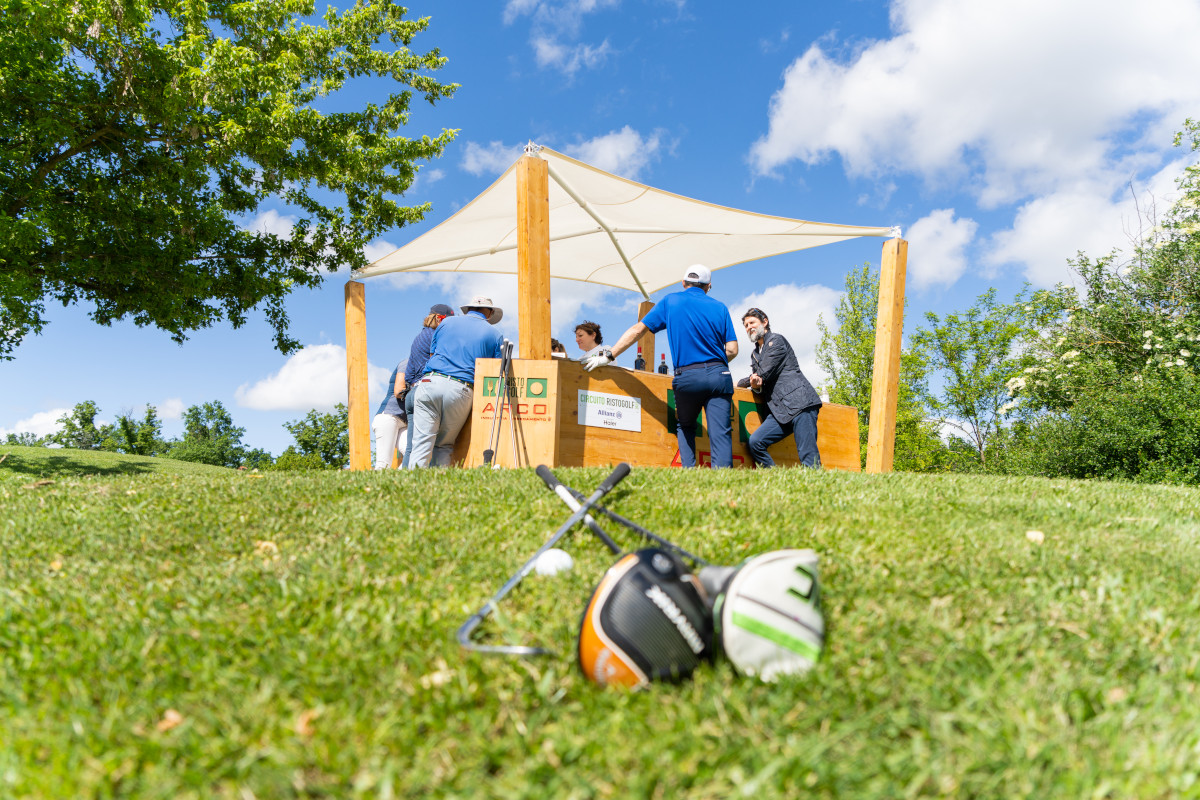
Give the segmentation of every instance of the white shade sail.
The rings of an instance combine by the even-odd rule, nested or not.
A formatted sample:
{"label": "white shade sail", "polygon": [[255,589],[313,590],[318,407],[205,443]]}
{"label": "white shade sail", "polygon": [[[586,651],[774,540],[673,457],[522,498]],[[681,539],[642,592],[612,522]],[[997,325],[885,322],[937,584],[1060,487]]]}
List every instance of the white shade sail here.
{"label": "white shade sail", "polygon": [[[879,237],[897,235],[894,228],[839,225],[784,218],[723,207],[677,195],[613,175],[544,147],[539,153],[549,166],[549,225],[551,277],[582,281],[640,292],[644,296],[680,281],[684,268],[697,262],[715,270],[757,259],[864,236]],[[517,274],[517,183],[515,163],[487,189],[449,219],[409,243],[355,273],[355,277],[368,277],[396,272],[456,272]]]}

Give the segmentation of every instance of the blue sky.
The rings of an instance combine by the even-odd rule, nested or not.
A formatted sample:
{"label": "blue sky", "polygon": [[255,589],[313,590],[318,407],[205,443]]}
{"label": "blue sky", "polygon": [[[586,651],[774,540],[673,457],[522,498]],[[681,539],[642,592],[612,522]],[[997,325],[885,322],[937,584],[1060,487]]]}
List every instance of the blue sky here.
{"label": "blue sky", "polygon": [[[962,310],[991,285],[1007,300],[1027,281],[1039,287],[1070,279],[1066,260],[1080,250],[1096,256],[1127,245],[1141,223],[1136,209],[1166,208],[1187,154],[1172,149],[1172,137],[1185,118],[1200,116],[1200,5],[1193,0],[1074,0],[983,3],[964,0],[823,3],[755,2],[738,9],[694,0],[513,0],[489,3],[413,2],[411,14],[432,17],[413,49],[439,48],[449,61],[439,78],[462,85],[453,100],[414,107],[408,136],[460,129],[442,158],[424,166],[406,200],[433,203],[425,223],[390,232],[367,250],[375,259],[444,220],[492,182],[531,140],[638,181],[709,202],[788,217],[858,225],[900,225],[910,244],[906,334],[922,322],[924,313]],[[103,421],[154,404],[169,436],[181,433],[180,413],[189,405],[220,399],[246,431],[245,443],[279,453],[292,441],[282,423],[345,400],[343,273],[289,299],[294,334],[307,346],[288,359],[272,349],[268,325],[255,318],[237,332],[226,327],[196,333],[181,347],[155,329],[94,325],[82,307],[51,308],[45,333],[28,338],[0,368],[0,434],[24,430],[47,434],[58,416],[86,398],[99,404]],[[814,361],[818,313],[830,322],[847,270],[864,263],[878,264],[882,240],[862,239],[721,270],[711,292],[738,314],[749,305],[761,306],[795,346],[807,373],[820,382]],[[373,406],[391,367],[405,355],[430,304],[489,294],[508,311],[503,331],[516,338],[515,277],[417,275],[366,280]],[[576,321],[598,321],[611,342],[636,319],[636,294],[556,281],[551,302],[555,335],[569,344]],[[361,81],[331,100],[331,107],[349,108],[390,91],[386,81]],[[292,218],[283,206],[265,206],[246,226],[286,230]],[[736,376],[749,371],[745,354],[732,364]]]}

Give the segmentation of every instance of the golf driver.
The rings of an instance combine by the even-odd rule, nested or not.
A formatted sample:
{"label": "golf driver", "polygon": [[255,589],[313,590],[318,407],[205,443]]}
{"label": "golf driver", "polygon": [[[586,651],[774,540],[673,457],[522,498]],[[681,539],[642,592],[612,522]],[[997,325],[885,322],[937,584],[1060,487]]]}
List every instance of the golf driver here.
{"label": "golf driver", "polygon": [[501,348],[501,360],[499,376],[496,383],[496,398],[493,410],[493,417],[488,439],[488,448],[483,452],[484,466],[491,466],[495,452],[494,444],[498,444],[498,439],[502,434],[503,423],[502,418],[504,400],[507,396],[506,380],[512,351],[512,344],[508,339],[504,339]]}
{"label": "golf driver", "polygon": [[462,647],[475,652],[524,656],[544,655],[553,652],[545,648],[513,645],[483,645],[471,641],[472,633],[496,607],[499,601],[533,570],[538,559],[545,551],[551,548],[578,522],[586,516],[590,508],[629,474],[630,465],[622,462],[562,525],[525,563],[482,608],[466,620],[457,631],[457,640]]}

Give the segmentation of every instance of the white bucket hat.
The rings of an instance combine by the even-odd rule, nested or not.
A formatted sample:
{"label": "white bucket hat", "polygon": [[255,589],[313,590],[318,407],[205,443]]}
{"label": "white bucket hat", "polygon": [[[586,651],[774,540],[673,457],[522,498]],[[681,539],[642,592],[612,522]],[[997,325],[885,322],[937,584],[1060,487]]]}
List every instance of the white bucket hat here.
{"label": "white bucket hat", "polygon": [[470,308],[482,308],[489,309],[491,313],[487,321],[493,325],[497,324],[503,317],[503,310],[494,304],[491,299],[483,296],[476,296],[472,301],[460,307],[463,314],[467,313]]}

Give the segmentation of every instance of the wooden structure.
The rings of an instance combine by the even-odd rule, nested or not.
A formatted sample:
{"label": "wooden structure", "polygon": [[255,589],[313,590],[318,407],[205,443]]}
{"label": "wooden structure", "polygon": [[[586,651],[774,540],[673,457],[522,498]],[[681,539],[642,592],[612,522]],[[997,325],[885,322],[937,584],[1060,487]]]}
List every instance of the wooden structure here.
{"label": "wooden structure", "polygon": [[[514,392],[526,391],[532,382],[544,382],[545,396],[513,396],[517,410],[505,430],[515,430],[515,458],[513,434],[496,450],[501,465],[603,465],[625,460],[635,465],[669,465],[677,453],[669,377],[608,367],[589,375],[577,363],[551,358],[549,195],[549,168],[539,156],[528,152],[517,164],[518,291],[519,359],[513,362]],[[867,472],[886,472],[892,469],[903,313],[907,243],[897,237],[884,243],[868,443]],[[347,360],[351,469],[370,468],[369,402],[366,375],[365,301],[361,282],[351,280],[346,289]],[[825,467],[859,470],[858,423],[856,409],[826,403],[819,417],[818,445]],[[480,359],[476,365],[475,403],[471,421],[460,436],[454,459],[472,467],[482,462],[495,397],[488,399],[489,377],[498,375],[499,361]],[[578,424],[579,390],[638,398],[643,419],[640,434]],[[751,462],[743,439],[758,426],[754,397],[747,389],[735,391],[735,467],[739,458],[748,466]],[[796,463],[794,444],[787,439],[771,451],[778,464]],[[654,368],[656,354],[653,333],[638,340],[649,369]],[[639,305],[639,321],[654,306],[648,299]],[[606,229],[619,256],[629,264],[612,231]],[[696,446],[702,454],[708,440],[702,439]]]}
{"label": "wooden structure", "polygon": [[[481,466],[483,451],[495,443],[495,461],[501,466],[583,466],[612,464],[624,461],[641,466],[679,466],[674,402],[670,376],[610,366],[588,373],[579,362],[554,358],[540,361],[513,360],[503,416],[497,419],[499,359],[478,359],[470,428],[460,435],[454,458],[465,466]],[[825,468],[859,471],[860,459],[857,409],[825,403],[818,418],[818,445]],[[749,389],[736,389],[732,411],[735,468],[754,466],[747,444],[749,435],[757,429],[766,412]],[[790,437],[770,448],[773,459],[780,465],[797,465],[796,445]],[[702,466],[709,464],[710,447],[704,423],[697,433],[697,462]],[[494,428],[496,433],[493,443],[488,442]]]}

